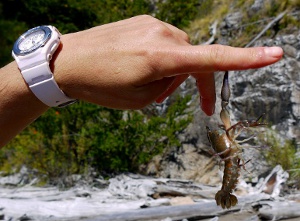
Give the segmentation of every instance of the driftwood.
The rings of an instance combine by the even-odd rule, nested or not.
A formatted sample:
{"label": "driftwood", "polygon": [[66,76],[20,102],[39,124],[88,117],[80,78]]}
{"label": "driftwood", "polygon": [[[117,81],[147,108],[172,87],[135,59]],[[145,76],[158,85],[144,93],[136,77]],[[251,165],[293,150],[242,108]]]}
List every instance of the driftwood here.
{"label": "driftwood", "polygon": [[283,201],[261,201],[257,203],[252,206],[255,207],[259,208],[258,216],[262,219],[267,220],[273,220],[271,221],[286,219],[295,218],[300,217],[300,203],[293,201],[282,202]]}
{"label": "driftwood", "polygon": [[[103,214],[96,217],[90,218],[82,221],[108,221],[112,220],[143,221],[147,221],[151,220],[155,221],[167,219],[172,221],[185,219],[192,220],[197,220],[215,217],[230,213],[245,211],[245,210],[252,211],[255,216],[264,218],[278,220],[282,218],[287,218],[300,217],[300,204],[294,201],[288,199],[278,198],[280,187],[288,177],[285,171],[280,166],[276,166],[266,178],[256,185],[258,187],[253,189],[250,194],[238,196],[238,205],[232,208],[225,210],[217,206],[214,199],[214,195],[219,187],[196,184],[192,182],[180,180],[147,178],[155,183],[154,187],[150,195],[159,202],[153,203],[153,200],[146,200],[144,205],[139,206],[141,209],[130,210],[116,213]],[[186,205],[176,205],[172,204],[172,199],[186,200]],[[285,208],[290,207],[284,211],[276,211],[280,208]],[[270,188],[272,192],[268,191]]]}
{"label": "driftwood", "polygon": [[[256,41],[268,30],[281,20],[287,12],[285,11],[281,13],[270,22],[269,22],[263,30],[255,37],[245,46],[246,48],[252,46],[255,42]],[[212,44],[216,41],[217,29],[218,22],[216,20],[210,27],[210,32],[211,36],[209,40],[203,43],[203,45],[208,45]]]}
{"label": "driftwood", "polygon": [[[21,220],[26,219],[52,221],[62,220],[101,221],[135,220],[145,221],[154,220],[152,221],[189,220],[198,220],[211,218],[216,221],[220,216],[234,217],[237,211],[240,214],[246,211],[251,211],[257,218],[262,217],[266,219],[271,219],[278,220],[282,218],[300,217],[299,210],[300,192],[289,195],[284,198],[279,198],[281,187],[286,181],[288,176],[279,165],[272,170],[272,172],[265,179],[263,178],[254,186],[246,184],[242,179],[235,194],[238,198],[238,204],[230,209],[224,210],[216,205],[214,198],[215,193],[219,190],[220,186],[214,186],[199,184],[186,180],[147,177],[133,174],[123,174],[109,180],[109,185],[105,188],[101,189],[86,187],[76,187],[66,191],[60,191],[55,188],[40,188],[27,186],[27,187],[14,189],[8,188],[0,188],[0,218],[5,217],[1,220]],[[14,209],[17,204],[19,209]]]}
{"label": "driftwood", "polygon": [[252,46],[252,44],[256,41],[269,29],[275,24],[279,22],[283,17],[286,13],[286,11],[281,13],[269,23],[267,25],[258,35],[254,38],[245,46],[246,48]]}
{"label": "driftwood", "polygon": [[255,202],[259,200],[266,200],[270,198],[268,195],[262,194],[257,195],[249,196],[239,198],[240,203],[236,206],[225,210],[216,205],[215,200],[187,205],[173,206],[163,206],[123,212],[111,214],[105,214],[98,217],[91,218],[82,220],[83,221],[138,221],[159,221],[164,219],[169,218],[173,221],[178,220],[188,219],[195,220],[202,219],[219,216],[229,213],[236,212],[251,206],[252,202]]}
{"label": "driftwood", "polygon": [[229,210],[223,210],[219,207],[216,206],[215,202],[206,202],[204,203],[199,203],[191,205],[171,206],[166,206],[154,208],[150,208],[119,213],[113,214],[103,215],[99,217],[96,217],[84,220],[85,221],[125,221],[123,220],[130,221],[149,221],[147,220],[155,221],[162,220],[167,218],[171,218],[171,220],[194,219],[202,219],[211,217],[215,217],[217,215],[225,214],[229,212],[238,211],[240,208],[237,207]]}
{"label": "driftwood", "polygon": [[260,194],[258,195],[252,195],[239,198],[239,204],[231,209],[224,210],[217,206],[214,201],[202,202],[189,205],[171,206],[163,206],[129,211],[111,214],[105,214],[100,216],[81,220],[84,221],[149,221],[159,221],[167,219],[174,221],[186,219],[189,220],[198,220],[215,217],[244,210],[249,210],[253,208],[253,215],[256,210],[256,216],[264,220],[279,220],[300,217],[300,203],[293,201],[282,201],[278,200],[276,201],[267,194]]}
{"label": "driftwood", "polygon": [[191,181],[186,182],[178,180],[167,180],[164,182],[158,182],[156,187],[154,189],[154,194],[152,195],[155,195],[159,197],[170,196],[176,197],[193,196],[193,198],[209,199],[213,199],[215,195],[215,194],[219,189],[219,187],[206,185],[192,183]]}

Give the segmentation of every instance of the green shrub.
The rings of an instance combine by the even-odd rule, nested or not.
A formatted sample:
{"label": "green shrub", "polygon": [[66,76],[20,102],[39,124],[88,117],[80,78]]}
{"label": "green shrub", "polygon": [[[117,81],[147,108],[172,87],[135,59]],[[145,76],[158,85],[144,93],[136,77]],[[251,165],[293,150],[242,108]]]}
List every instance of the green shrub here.
{"label": "green shrub", "polygon": [[281,165],[283,169],[289,172],[290,176],[290,181],[295,182],[298,188],[300,188],[300,158],[296,156],[297,149],[295,140],[286,140],[280,139],[279,134],[274,131],[270,129],[267,133],[262,133],[259,137],[260,142],[264,143],[269,149],[265,150],[264,155],[269,165],[273,167],[277,165]]}
{"label": "green shrub", "polygon": [[[156,116],[148,117],[139,111],[121,111],[110,109],[87,103],[80,102],[71,106],[61,109],[51,109],[42,116],[1,150],[0,161],[0,169],[7,172],[20,168],[24,165],[28,168],[37,172],[42,177],[48,177],[50,181],[54,182],[71,174],[85,174],[91,167],[103,174],[109,174],[122,172],[126,171],[137,172],[140,165],[146,163],[154,156],[161,153],[164,149],[172,146],[181,145],[177,138],[177,134],[186,128],[191,121],[191,115],[184,116],[188,101],[190,97],[185,98],[178,98],[177,102],[170,106],[164,116]],[[162,138],[167,138],[162,142]]]}
{"label": "green shrub", "polygon": [[202,1],[196,0],[185,1],[163,0],[159,0],[156,4],[157,9],[154,13],[155,17],[159,19],[167,22],[176,26],[177,27],[182,28],[188,26],[191,21],[198,15],[199,15],[199,10],[201,6],[201,5],[206,5],[203,7],[209,7],[205,4],[206,0],[205,1],[201,0]]}

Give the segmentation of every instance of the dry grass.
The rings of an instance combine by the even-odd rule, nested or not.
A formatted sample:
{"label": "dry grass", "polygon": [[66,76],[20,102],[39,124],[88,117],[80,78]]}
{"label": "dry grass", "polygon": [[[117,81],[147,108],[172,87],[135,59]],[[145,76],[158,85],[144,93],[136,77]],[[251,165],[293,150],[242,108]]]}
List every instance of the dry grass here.
{"label": "dry grass", "polygon": [[[245,45],[254,37],[275,17],[280,13],[284,11],[292,12],[300,8],[300,0],[266,0],[261,10],[257,13],[249,12],[249,7],[254,4],[254,0],[249,1],[245,0],[207,0],[201,5],[198,18],[190,23],[190,26],[184,30],[189,34],[192,44],[200,44],[207,41],[210,37],[210,27],[216,20],[220,24],[229,13],[240,12],[242,13],[242,17],[239,30],[235,30],[231,33],[233,37],[229,44],[233,46],[238,46],[242,47]],[[289,30],[300,27],[300,21],[291,14],[287,14],[274,29],[267,32],[265,36],[271,37],[275,35],[278,30]]]}

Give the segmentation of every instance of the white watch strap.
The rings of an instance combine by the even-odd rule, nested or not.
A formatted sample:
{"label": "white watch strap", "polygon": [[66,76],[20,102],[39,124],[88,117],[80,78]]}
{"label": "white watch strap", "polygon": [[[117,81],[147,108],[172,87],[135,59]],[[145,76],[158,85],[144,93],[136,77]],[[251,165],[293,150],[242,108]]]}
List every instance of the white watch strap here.
{"label": "white watch strap", "polygon": [[[22,71],[22,74],[25,80],[28,84],[30,88],[37,98],[39,99],[48,106],[52,107],[57,106],[65,106],[68,104],[75,102],[76,100],[67,97],[57,84],[51,71],[48,62],[44,62],[44,63]],[[36,73],[39,73],[39,76],[36,76]]]}

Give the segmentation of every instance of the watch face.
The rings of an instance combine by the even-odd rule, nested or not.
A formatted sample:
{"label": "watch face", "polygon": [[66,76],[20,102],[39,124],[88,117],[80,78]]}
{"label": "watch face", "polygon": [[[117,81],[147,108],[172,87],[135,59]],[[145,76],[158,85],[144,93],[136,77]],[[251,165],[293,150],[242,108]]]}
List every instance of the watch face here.
{"label": "watch face", "polygon": [[36,50],[42,46],[50,39],[51,35],[51,29],[46,26],[40,26],[29,30],[19,37],[17,41],[15,43],[13,49],[14,53],[18,55],[24,55],[32,52]]}

